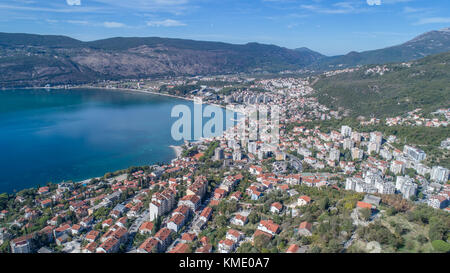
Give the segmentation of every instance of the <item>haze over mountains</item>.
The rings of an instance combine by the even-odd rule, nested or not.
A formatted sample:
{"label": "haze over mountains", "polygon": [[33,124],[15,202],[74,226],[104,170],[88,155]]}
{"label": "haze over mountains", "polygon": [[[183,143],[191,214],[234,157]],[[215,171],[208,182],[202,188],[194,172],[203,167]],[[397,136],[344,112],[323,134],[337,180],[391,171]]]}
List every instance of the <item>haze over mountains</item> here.
{"label": "haze over mountains", "polygon": [[0,87],[41,86],[48,84],[70,84],[83,83],[98,80],[184,75],[198,75],[246,72],[277,72],[285,70],[314,69],[325,70],[365,64],[377,64],[415,60],[433,54],[450,51],[450,28],[429,32],[403,44],[383,49],[358,53],[354,52],[341,56],[328,57],[307,48],[292,49],[256,43],[249,43],[244,45],[153,37],[149,38],[114,38],[89,42],[84,42],[64,36],[0,33]]}

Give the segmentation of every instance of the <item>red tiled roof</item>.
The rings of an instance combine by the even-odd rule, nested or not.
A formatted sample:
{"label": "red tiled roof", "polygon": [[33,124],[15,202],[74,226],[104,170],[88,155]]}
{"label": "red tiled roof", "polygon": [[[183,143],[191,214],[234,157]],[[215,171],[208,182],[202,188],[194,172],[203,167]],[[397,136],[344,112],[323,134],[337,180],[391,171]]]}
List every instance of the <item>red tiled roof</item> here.
{"label": "red tiled roof", "polygon": [[368,203],[360,201],[357,202],[357,207],[362,208],[366,208],[371,209],[372,207],[372,205]]}
{"label": "red tiled roof", "polygon": [[310,231],[311,231],[312,227],[312,224],[308,222],[305,221],[303,222],[299,225],[299,229],[306,229]]}

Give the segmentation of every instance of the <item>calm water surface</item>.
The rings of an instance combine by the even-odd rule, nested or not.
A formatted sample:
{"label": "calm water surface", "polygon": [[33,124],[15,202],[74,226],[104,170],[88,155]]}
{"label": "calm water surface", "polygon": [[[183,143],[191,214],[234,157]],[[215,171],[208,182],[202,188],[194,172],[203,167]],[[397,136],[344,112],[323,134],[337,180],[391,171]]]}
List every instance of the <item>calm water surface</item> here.
{"label": "calm water surface", "polygon": [[188,105],[193,112],[193,102],[161,96],[119,91],[95,90],[80,90],[0,90],[0,192],[11,192],[52,182],[67,180],[79,181],[93,177],[101,176],[108,172],[135,166],[152,164],[158,162],[168,162],[175,157],[174,151],[168,146],[181,144],[171,138],[171,127],[176,118],[171,118],[172,107],[179,104]]}

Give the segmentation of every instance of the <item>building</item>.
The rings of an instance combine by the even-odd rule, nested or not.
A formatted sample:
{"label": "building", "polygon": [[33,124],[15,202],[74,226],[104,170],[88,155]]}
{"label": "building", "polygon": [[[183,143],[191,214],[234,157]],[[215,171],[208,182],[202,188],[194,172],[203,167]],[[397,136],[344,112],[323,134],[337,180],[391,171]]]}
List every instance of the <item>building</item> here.
{"label": "building", "polygon": [[282,204],[278,202],[273,202],[275,203],[272,203],[270,207],[270,211],[273,213],[279,214],[282,210],[283,209],[283,205]]}
{"label": "building", "polygon": [[311,198],[308,196],[300,196],[298,199],[297,205],[299,206],[303,206],[308,204],[311,203]]}
{"label": "building", "polygon": [[404,198],[409,198],[412,196],[416,195],[417,190],[418,186],[409,176],[398,176],[397,178],[395,187],[397,191],[398,191],[402,194]]}
{"label": "building", "polygon": [[150,206],[150,221],[154,221],[157,217],[161,216],[167,213],[172,209],[175,204],[175,193],[169,189],[165,189],[162,193],[157,193],[152,196],[152,200],[149,206]]}
{"label": "building", "polygon": [[230,253],[234,250],[235,246],[235,242],[229,239],[227,239],[219,241],[218,246],[218,252],[221,253]]}
{"label": "building", "polygon": [[32,244],[32,239],[34,235],[35,234],[27,234],[29,235],[22,236],[12,240],[10,243],[11,251],[13,253],[31,253],[33,249]]}
{"label": "building", "polygon": [[405,144],[403,151],[404,154],[408,156],[412,159],[416,161],[420,161],[425,160],[426,156],[425,152],[417,148],[406,145]]}
{"label": "building", "polygon": [[337,149],[331,149],[329,155],[329,159],[332,161],[339,161],[340,159],[340,151]]}
{"label": "building", "polygon": [[300,224],[298,229],[298,233],[303,236],[311,236],[312,234],[312,224],[308,222],[305,221]]}
{"label": "building", "polygon": [[360,149],[356,147],[354,148],[352,148],[351,151],[352,159],[354,160],[358,160],[363,158],[363,151]]}
{"label": "building", "polygon": [[390,171],[397,175],[399,174],[403,174],[405,171],[406,166],[404,162],[396,160],[394,160],[391,164]]}
{"label": "building", "polygon": [[437,195],[430,197],[427,203],[430,206],[437,209],[443,209],[447,207],[448,207],[449,203],[450,203],[448,199],[448,198],[445,197],[441,195]]}
{"label": "building", "polygon": [[346,149],[351,150],[353,148],[354,144],[353,140],[349,138],[345,138],[343,142],[343,149],[346,150]]}
{"label": "building", "polygon": [[448,181],[449,175],[449,170],[443,167],[439,166],[434,166],[431,171],[430,175],[430,179],[434,181],[443,183]]}
{"label": "building", "polygon": [[272,235],[273,236],[279,232],[280,228],[278,224],[276,224],[271,220],[261,220],[257,228],[257,229],[261,231]]}
{"label": "building", "polygon": [[352,131],[351,127],[344,125],[341,128],[341,134],[344,138],[346,137],[350,137],[352,135]]}

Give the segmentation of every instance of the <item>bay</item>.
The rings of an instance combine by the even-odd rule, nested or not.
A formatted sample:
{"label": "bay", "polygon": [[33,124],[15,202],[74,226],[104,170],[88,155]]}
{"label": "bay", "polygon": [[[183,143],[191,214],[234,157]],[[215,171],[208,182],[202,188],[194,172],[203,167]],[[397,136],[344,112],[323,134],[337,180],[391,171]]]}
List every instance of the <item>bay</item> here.
{"label": "bay", "polygon": [[[50,181],[56,183],[69,180],[78,181],[94,177],[102,176],[106,173],[134,166],[150,165],[159,162],[168,162],[176,156],[170,145],[180,145],[183,141],[175,141],[171,135],[171,126],[178,119],[170,117],[172,108],[177,105],[187,105],[193,113],[194,102],[175,98],[129,91],[119,91],[87,89],[52,90],[36,89],[0,90],[0,192],[14,192],[26,188],[41,186]],[[224,115],[226,110],[220,109]]]}

